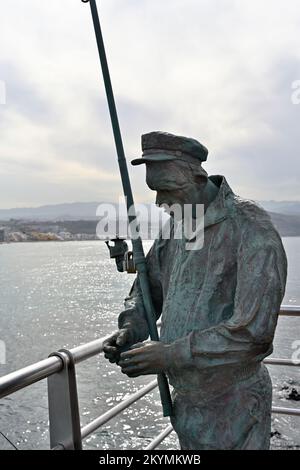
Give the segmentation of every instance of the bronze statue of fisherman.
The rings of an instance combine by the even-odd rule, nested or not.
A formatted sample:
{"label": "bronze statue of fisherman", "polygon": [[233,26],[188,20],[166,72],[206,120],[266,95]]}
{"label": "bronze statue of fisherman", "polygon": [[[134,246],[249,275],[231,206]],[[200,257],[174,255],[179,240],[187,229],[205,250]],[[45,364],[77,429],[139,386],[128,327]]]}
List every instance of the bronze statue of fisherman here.
{"label": "bronze statue of fisherman", "polygon": [[[154,243],[147,257],[147,263],[152,296],[157,315],[162,321],[160,342],[144,341],[150,336],[144,314],[138,276],[125,303],[125,309],[119,316],[119,332],[106,341],[104,348],[105,356],[112,362],[116,362],[129,377],[166,372],[173,390],[174,415],[171,419],[182,449],[200,450],[211,449],[269,449],[270,439],[272,386],[268,371],[261,361],[272,352],[272,345],[280,307],[285,291],[287,268],[286,256],[280,237],[271,222],[268,214],[253,202],[242,199],[234,194],[224,176],[208,176],[202,165],[208,155],[207,149],[196,140],[160,132],[153,132],[142,137],[143,157],[132,161],[133,165],[146,163],[146,180],[149,188],[157,192],[156,204],[204,205],[204,244],[198,250],[187,250],[185,238],[175,239],[173,230],[168,240],[160,236]],[[120,354],[120,349],[125,346],[134,348]]]}

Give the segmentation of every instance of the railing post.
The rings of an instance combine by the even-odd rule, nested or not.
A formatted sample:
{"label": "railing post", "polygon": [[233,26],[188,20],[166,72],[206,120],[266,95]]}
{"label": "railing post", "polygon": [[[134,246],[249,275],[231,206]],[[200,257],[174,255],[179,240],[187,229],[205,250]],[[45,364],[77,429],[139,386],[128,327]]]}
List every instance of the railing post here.
{"label": "railing post", "polygon": [[71,450],[82,450],[82,445],[79,409],[74,358],[71,352],[64,349],[49,355],[59,357],[63,363],[63,367],[61,371],[48,377],[48,396],[49,412],[50,434],[50,445],[51,449]]}

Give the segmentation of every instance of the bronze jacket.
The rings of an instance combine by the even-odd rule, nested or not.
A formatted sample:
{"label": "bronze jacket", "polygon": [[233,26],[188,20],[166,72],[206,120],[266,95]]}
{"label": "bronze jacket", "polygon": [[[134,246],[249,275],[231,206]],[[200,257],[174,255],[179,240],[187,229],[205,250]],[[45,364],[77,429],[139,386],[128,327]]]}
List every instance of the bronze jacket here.
{"label": "bronze jacket", "polygon": [[[186,240],[164,240],[160,237],[154,243],[147,257],[148,270],[152,296],[158,319],[161,315],[161,341],[171,345],[172,365],[167,372],[171,384],[178,390],[202,390],[203,395],[216,391],[253,374],[265,357],[272,353],[272,344],[280,307],[285,291],[287,271],[287,261],[281,239],[271,222],[269,215],[254,202],[242,199],[234,194],[223,176],[210,176],[211,180],[220,187],[219,192],[205,213],[204,244],[201,250],[186,251]],[[136,342],[148,338],[148,330],[144,315],[138,277],[125,301],[125,310],[119,315],[119,328],[130,325],[136,333]]]}

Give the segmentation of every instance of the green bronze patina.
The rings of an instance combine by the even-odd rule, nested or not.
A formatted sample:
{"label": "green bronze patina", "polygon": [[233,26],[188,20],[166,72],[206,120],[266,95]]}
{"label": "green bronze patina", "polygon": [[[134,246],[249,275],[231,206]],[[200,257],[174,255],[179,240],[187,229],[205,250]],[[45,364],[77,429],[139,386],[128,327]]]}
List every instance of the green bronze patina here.
{"label": "green bronze patina", "polygon": [[[272,345],[280,307],[285,291],[287,268],[286,255],[279,235],[273,226],[267,213],[253,202],[239,198],[234,194],[223,176],[207,176],[201,165],[206,159],[204,147],[193,140],[162,133],[152,133],[143,137],[143,157],[137,163],[146,163],[146,178],[148,186],[157,192],[156,204],[205,204],[204,246],[198,251],[186,251],[185,240],[159,238],[154,243],[147,257],[147,264],[153,302],[157,313],[162,321],[160,342],[144,341],[150,336],[144,314],[138,276],[125,303],[125,309],[119,316],[119,332],[107,341],[104,348],[106,357],[112,362],[116,362],[129,377],[166,372],[173,389],[174,416],[170,418],[179,438],[182,449],[268,449],[270,440],[272,385],[268,373],[261,361],[272,352]],[[132,345],[134,349],[119,354],[119,349]]]}

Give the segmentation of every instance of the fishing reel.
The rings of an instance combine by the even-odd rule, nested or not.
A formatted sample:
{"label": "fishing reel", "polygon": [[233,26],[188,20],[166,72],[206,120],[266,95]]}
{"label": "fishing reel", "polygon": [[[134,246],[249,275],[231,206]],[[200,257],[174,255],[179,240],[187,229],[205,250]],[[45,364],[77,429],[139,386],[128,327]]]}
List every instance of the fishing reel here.
{"label": "fishing reel", "polygon": [[[133,252],[128,250],[128,246],[125,240],[126,239],[116,238],[105,242],[109,250],[110,256],[111,259],[115,259],[116,264],[118,272],[126,272],[130,274],[135,274],[137,271],[134,262],[133,256]],[[110,245],[110,241],[114,243],[114,245]]]}

